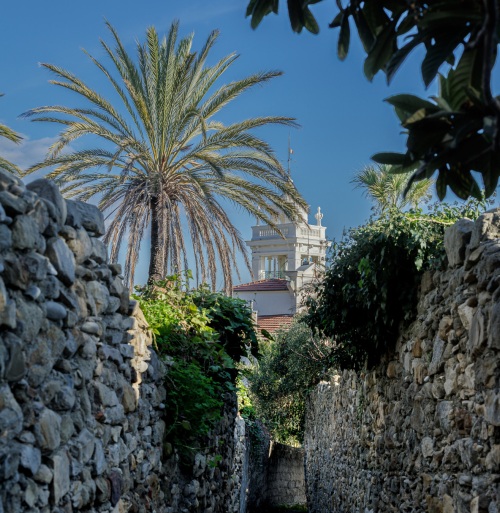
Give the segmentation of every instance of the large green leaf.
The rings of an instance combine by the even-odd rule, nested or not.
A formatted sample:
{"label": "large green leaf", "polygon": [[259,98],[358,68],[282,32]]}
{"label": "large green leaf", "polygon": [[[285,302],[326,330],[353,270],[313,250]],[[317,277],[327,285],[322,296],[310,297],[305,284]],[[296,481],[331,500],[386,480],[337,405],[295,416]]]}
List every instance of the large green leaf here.
{"label": "large green leaf", "polygon": [[304,12],[304,25],[307,30],[313,34],[318,34],[320,29],[318,24],[316,20],[309,9],[305,9]]}
{"label": "large green leaf", "polygon": [[439,172],[438,177],[436,181],[436,192],[438,196],[439,200],[441,200],[441,201],[445,198],[446,194],[447,186],[446,175],[447,171],[446,167],[439,170]]}
{"label": "large green leaf", "polygon": [[365,18],[364,10],[356,10],[353,15],[355,21],[359,36],[365,51],[367,54],[371,49],[375,41],[375,38]]}
{"label": "large green leaf", "polygon": [[392,152],[381,152],[375,154],[371,156],[371,159],[378,163],[382,164],[393,165],[402,165],[405,161],[405,154],[398,153]]}
{"label": "large green leaf", "polygon": [[421,32],[420,33],[410,36],[413,39],[393,54],[387,66],[386,71],[387,83],[390,84],[396,72],[402,64],[411,51],[417,46],[424,41],[428,34]]}
{"label": "large green leaf", "polygon": [[350,34],[349,17],[347,12],[343,13],[338,41],[338,49],[337,53],[340,60],[344,60],[348,55],[350,40]]}
{"label": "large green leaf", "polygon": [[270,13],[273,12],[277,14],[278,12],[278,8],[279,0],[251,0],[247,8],[246,16],[251,16],[251,28],[256,29],[264,17]]}
{"label": "large green leaf", "polygon": [[407,144],[408,150],[409,150],[417,155],[425,156],[431,149],[438,149],[442,144],[443,138],[448,134],[450,126],[446,121],[439,119],[430,119],[426,118],[412,124],[408,134]]}
{"label": "large green leaf", "polygon": [[439,110],[437,106],[434,104],[417,96],[409,94],[400,94],[389,97],[384,100],[385,101],[396,108],[400,109],[410,114],[410,115],[421,109],[426,109],[431,112],[435,112]]}
{"label": "large green leaf", "polygon": [[377,72],[384,68],[391,58],[393,54],[396,41],[396,37],[395,28],[396,22],[392,21],[384,27],[384,29],[378,35],[375,42],[366,59],[364,65],[364,72],[367,79],[371,81]]}
{"label": "large green leaf", "polygon": [[439,38],[435,37],[435,43],[427,49],[427,52],[421,66],[422,76],[426,87],[429,86],[432,81],[436,76],[442,64],[446,61],[456,48],[462,41],[466,33],[462,30],[457,33],[449,31],[444,34],[440,34]]}
{"label": "large green leaf", "polygon": [[382,3],[378,1],[364,1],[363,11],[366,21],[369,26],[372,33],[377,36],[381,33],[383,29],[390,21],[390,19],[383,7]]}
{"label": "large green leaf", "polygon": [[447,101],[453,110],[460,110],[464,103],[469,102],[468,89],[476,84],[477,79],[474,75],[475,63],[477,55],[477,49],[464,51],[455,69],[450,70],[447,77],[440,78],[440,93]]}

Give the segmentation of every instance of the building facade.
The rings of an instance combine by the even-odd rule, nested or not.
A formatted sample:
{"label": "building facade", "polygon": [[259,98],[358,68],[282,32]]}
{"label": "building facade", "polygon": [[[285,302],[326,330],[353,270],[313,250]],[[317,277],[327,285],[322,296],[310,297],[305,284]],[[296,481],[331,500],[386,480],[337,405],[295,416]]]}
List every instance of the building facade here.
{"label": "building facade", "polygon": [[327,246],[326,229],[321,223],[323,216],[319,207],[315,216],[317,224],[309,224],[307,215],[304,211],[301,221],[292,222],[284,217],[274,226],[258,224],[252,227],[252,238],[247,243],[251,250],[252,270],[254,281],[233,287],[233,295],[249,302],[257,316],[259,328],[275,330],[276,325],[290,323],[293,315],[300,311],[303,296],[308,287],[324,270]]}

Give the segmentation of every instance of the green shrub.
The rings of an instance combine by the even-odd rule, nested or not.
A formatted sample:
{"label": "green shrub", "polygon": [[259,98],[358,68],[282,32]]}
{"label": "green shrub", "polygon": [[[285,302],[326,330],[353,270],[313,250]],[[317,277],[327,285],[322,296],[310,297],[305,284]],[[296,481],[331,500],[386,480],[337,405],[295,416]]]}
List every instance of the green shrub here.
{"label": "green shrub", "polygon": [[169,368],[166,378],[167,395],[165,409],[167,427],[166,446],[177,448],[183,457],[189,457],[203,446],[204,438],[221,418],[225,393],[235,393],[236,363],[250,351],[256,354],[258,349],[257,340],[252,321],[250,309],[244,301],[213,293],[205,286],[187,292],[178,276],[172,276],[144,287],[136,287],[137,293],[134,297],[139,300],[143,312],[154,334],[159,355],[168,363]]}
{"label": "green shrub", "polygon": [[401,324],[407,323],[414,318],[418,287],[423,270],[441,268],[446,260],[443,242],[444,238],[444,229],[463,217],[475,218],[486,208],[486,203],[473,200],[458,206],[440,204],[430,209],[430,213],[425,213],[421,210],[413,210],[404,213],[395,209],[359,228],[351,229],[343,240],[332,244],[328,267],[324,279],[315,292],[307,300],[308,313],[305,320],[309,326],[320,334],[334,340],[331,357],[334,366],[341,368],[358,368],[377,364],[382,354],[394,346]]}
{"label": "green shrub", "polygon": [[329,356],[332,349],[329,340],[314,337],[310,328],[300,318],[296,318],[288,329],[279,331],[272,340],[261,348],[262,355],[254,370],[249,374],[250,390],[253,403],[257,415],[271,431],[273,439],[285,444],[296,445],[302,443],[304,428],[305,400],[309,390],[325,375],[330,363]]}

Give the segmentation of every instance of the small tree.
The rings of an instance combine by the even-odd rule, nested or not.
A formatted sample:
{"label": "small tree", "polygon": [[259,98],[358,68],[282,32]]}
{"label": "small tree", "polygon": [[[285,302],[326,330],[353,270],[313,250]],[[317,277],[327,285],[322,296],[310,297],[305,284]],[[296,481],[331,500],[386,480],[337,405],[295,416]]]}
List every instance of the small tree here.
{"label": "small tree", "polygon": [[385,165],[376,165],[374,166],[366,166],[360,171],[356,173],[354,178],[351,182],[357,187],[363,189],[365,194],[374,204],[374,211],[378,214],[383,214],[393,209],[402,210],[407,206],[417,207],[420,202],[431,197],[430,190],[433,182],[428,179],[413,183],[411,185],[406,192],[410,179],[409,175],[397,174],[391,173],[391,166]]}

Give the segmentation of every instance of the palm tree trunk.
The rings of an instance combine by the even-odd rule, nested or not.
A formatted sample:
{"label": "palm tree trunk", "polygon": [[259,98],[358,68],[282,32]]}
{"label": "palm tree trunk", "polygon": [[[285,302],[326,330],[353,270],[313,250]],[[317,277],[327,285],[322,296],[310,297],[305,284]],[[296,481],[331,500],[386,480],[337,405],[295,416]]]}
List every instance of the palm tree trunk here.
{"label": "palm tree trunk", "polygon": [[148,278],[148,282],[151,283],[164,278],[165,270],[165,250],[163,242],[163,233],[160,208],[157,196],[152,196],[150,200],[151,218],[151,236],[150,259]]}

